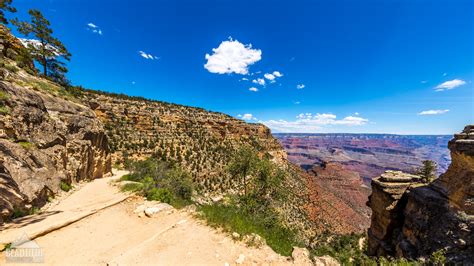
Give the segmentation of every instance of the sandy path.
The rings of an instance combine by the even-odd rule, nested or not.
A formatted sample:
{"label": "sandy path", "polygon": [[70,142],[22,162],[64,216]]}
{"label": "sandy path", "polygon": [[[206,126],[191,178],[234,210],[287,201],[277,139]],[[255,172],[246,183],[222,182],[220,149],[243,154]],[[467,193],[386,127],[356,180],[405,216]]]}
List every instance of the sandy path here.
{"label": "sandy path", "polygon": [[44,251],[45,261],[47,265],[72,265],[76,264],[123,265],[139,264],[154,265],[217,265],[234,264],[242,253],[245,257],[243,265],[255,264],[262,265],[271,263],[275,264],[284,263],[286,258],[279,256],[267,247],[262,249],[256,249],[247,247],[241,243],[233,241],[227,236],[203,224],[184,211],[175,211],[171,213],[162,212],[156,217],[150,218],[146,217],[140,218],[133,211],[143,200],[135,198],[100,212],[72,225],[39,238],[35,240]]}
{"label": "sandy path", "polygon": [[[280,256],[266,246],[258,249],[246,246],[242,243],[234,241],[227,235],[207,226],[200,220],[195,218],[192,213],[182,210],[162,211],[154,218],[140,217],[133,210],[145,201],[140,197],[120,193],[116,187],[109,184],[111,180],[118,178],[126,172],[117,172],[113,178],[105,178],[88,183],[58,203],[49,207],[43,215],[35,215],[23,220],[4,226],[0,236],[14,238],[26,231],[29,236],[43,232],[34,241],[42,248],[46,265],[129,265],[133,264],[158,265],[227,265],[235,265],[238,258],[244,256],[242,265],[273,265],[292,264],[287,258]],[[70,221],[82,215],[81,219],[64,226],[64,221]],[[0,252],[0,266],[5,262],[5,254]],[[44,230],[62,224],[59,228],[48,232]]]}

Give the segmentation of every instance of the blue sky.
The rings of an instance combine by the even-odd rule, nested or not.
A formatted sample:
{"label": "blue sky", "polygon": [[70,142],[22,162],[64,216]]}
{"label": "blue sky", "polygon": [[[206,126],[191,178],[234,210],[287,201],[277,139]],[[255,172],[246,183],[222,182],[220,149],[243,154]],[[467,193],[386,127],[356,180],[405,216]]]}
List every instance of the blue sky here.
{"label": "blue sky", "polygon": [[467,123],[474,123],[474,11],[474,4],[471,0],[341,1],[272,1],[222,0],[218,1],[62,0],[13,0],[19,12],[14,15],[25,20],[28,8],[39,8],[51,22],[55,35],[61,39],[72,53],[68,77],[75,84],[89,88],[123,93],[199,107],[221,112],[253,122],[262,122],[277,132],[349,132],[419,134],[450,134],[460,131]]}

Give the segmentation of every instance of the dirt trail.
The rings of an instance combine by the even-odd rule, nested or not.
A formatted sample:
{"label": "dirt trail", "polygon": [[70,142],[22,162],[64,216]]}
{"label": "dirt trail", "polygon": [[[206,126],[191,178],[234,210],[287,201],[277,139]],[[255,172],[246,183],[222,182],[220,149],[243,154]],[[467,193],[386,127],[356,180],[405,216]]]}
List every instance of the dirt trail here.
{"label": "dirt trail", "polygon": [[[30,219],[29,223],[24,222],[7,225],[7,229],[2,231],[0,236],[18,237],[24,232],[36,232],[51,227],[51,224],[59,224],[57,218],[63,222],[86,214],[90,214],[75,222],[35,238],[35,242],[42,248],[46,265],[75,265],[79,264],[98,265],[128,265],[132,264],[175,265],[234,265],[239,263],[243,265],[277,265],[294,264],[288,259],[277,254],[267,246],[258,249],[246,246],[242,243],[234,241],[227,235],[207,226],[200,220],[194,218],[192,213],[186,210],[180,210],[162,211],[152,218],[138,216],[133,210],[144,202],[142,198],[119,193],[116,187],[109,185],[110,178],[89,183],[56,205],[47,210],[51,214],[39,220]],[[5,262],[5,253],[0,253],[0,266]],[[115,179],[125,173],[121,172],[116,174]]]}

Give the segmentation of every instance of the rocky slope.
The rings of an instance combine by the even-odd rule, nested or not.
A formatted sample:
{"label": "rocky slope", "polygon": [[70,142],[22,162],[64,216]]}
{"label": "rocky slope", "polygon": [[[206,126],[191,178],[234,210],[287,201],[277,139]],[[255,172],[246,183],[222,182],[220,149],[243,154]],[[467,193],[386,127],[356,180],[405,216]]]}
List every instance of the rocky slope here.
{"label": "rocky slope", "polygon": [[90,108],[82,104],[64,90],[55,84],[35,76],[33,64],[19,40],[12,36],[6,28],[0,25],[0,224],[13,215],[18,216],[30,213],[37,207],[41,206],[59,191],[61,185],[68,185],[81,180],[99,178],[110,171],[110,156],[108,150],[108,142],[102,124]]}
{"label": "rocky slope", "polygon": [[235,151],[244,145],[249,145],[256,148],[263,154],[268,154],[277,162],[281,164],[286,163],[286,155],[277,140],[272,137],[269,129],[261,124],[250,124],[221,113],[210,112],[203,109],[119,95],[99,93],[95,91],[84,92],[84,102],[88,103],[105,126],[111,149],[114,163],[119,164],[123,163],[125,159],[142,159],[153,155],[163,159],[176,161],[186,168],[192,175],[195,182],[199,184],[198,189],[204,192],[215,192],[224,191],[237,185],[226,173],[225,168]]}
{"label": "rocky slope", "polygon": [[474,125],[467,125],[462,133],[455,135],[448,145],[451,152],[452,162],[447,171],[431,184],[422,184],[417,176],[409,175],[398,172],[389,172],[373,180],[372,185],[373,191],[368,203],[372,210],[372,222],[369,230],[368,249],[370,255],[392,255],[411,258],[425,257],[440,251],[444,253],[449,262],[456,263],[472,263],[474,259]]}
{"label": "rocky slope", "polygon": [[365,231],[370,222],[370,208],[366,207],[367,198],[370,193],[370,188],[365,185],[357,172],[346,170],[343,165],[337,162],[327,162],[329,163],[324,163],[319,166],[315,166],[308,171],[313,177],[314,181],[322,187],[326,193],[330,193],[336,197],[338,201],[344,204],[348,210],[344,212],[352,215],[345,221],[348,221],[352,229],[348,232],[357,231]]}

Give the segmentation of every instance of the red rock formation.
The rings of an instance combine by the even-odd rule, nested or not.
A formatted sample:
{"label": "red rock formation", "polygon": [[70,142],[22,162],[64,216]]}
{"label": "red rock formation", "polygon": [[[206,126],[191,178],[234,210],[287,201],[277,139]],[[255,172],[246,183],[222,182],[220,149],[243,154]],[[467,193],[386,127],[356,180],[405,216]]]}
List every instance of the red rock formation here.
{"label": "red rock formation", "polygon": [[373,192],[370,198],[369,205],[372,209],[372,222],[369,232],[369,247],[368,251],[370,255],[392,255],[411,258],[426,257],[440,250],[444,252],[449,263],[456,263],[471,264],[474,260],[474,125],[468,125],[461,134],[456,134],[448,145],[451,152],[452,162],[447,171],[432,183],[423,185],[415,184],[416,178],[406,179],[400,183],[400,173],[388,179],[382,177],[373,181]]}

